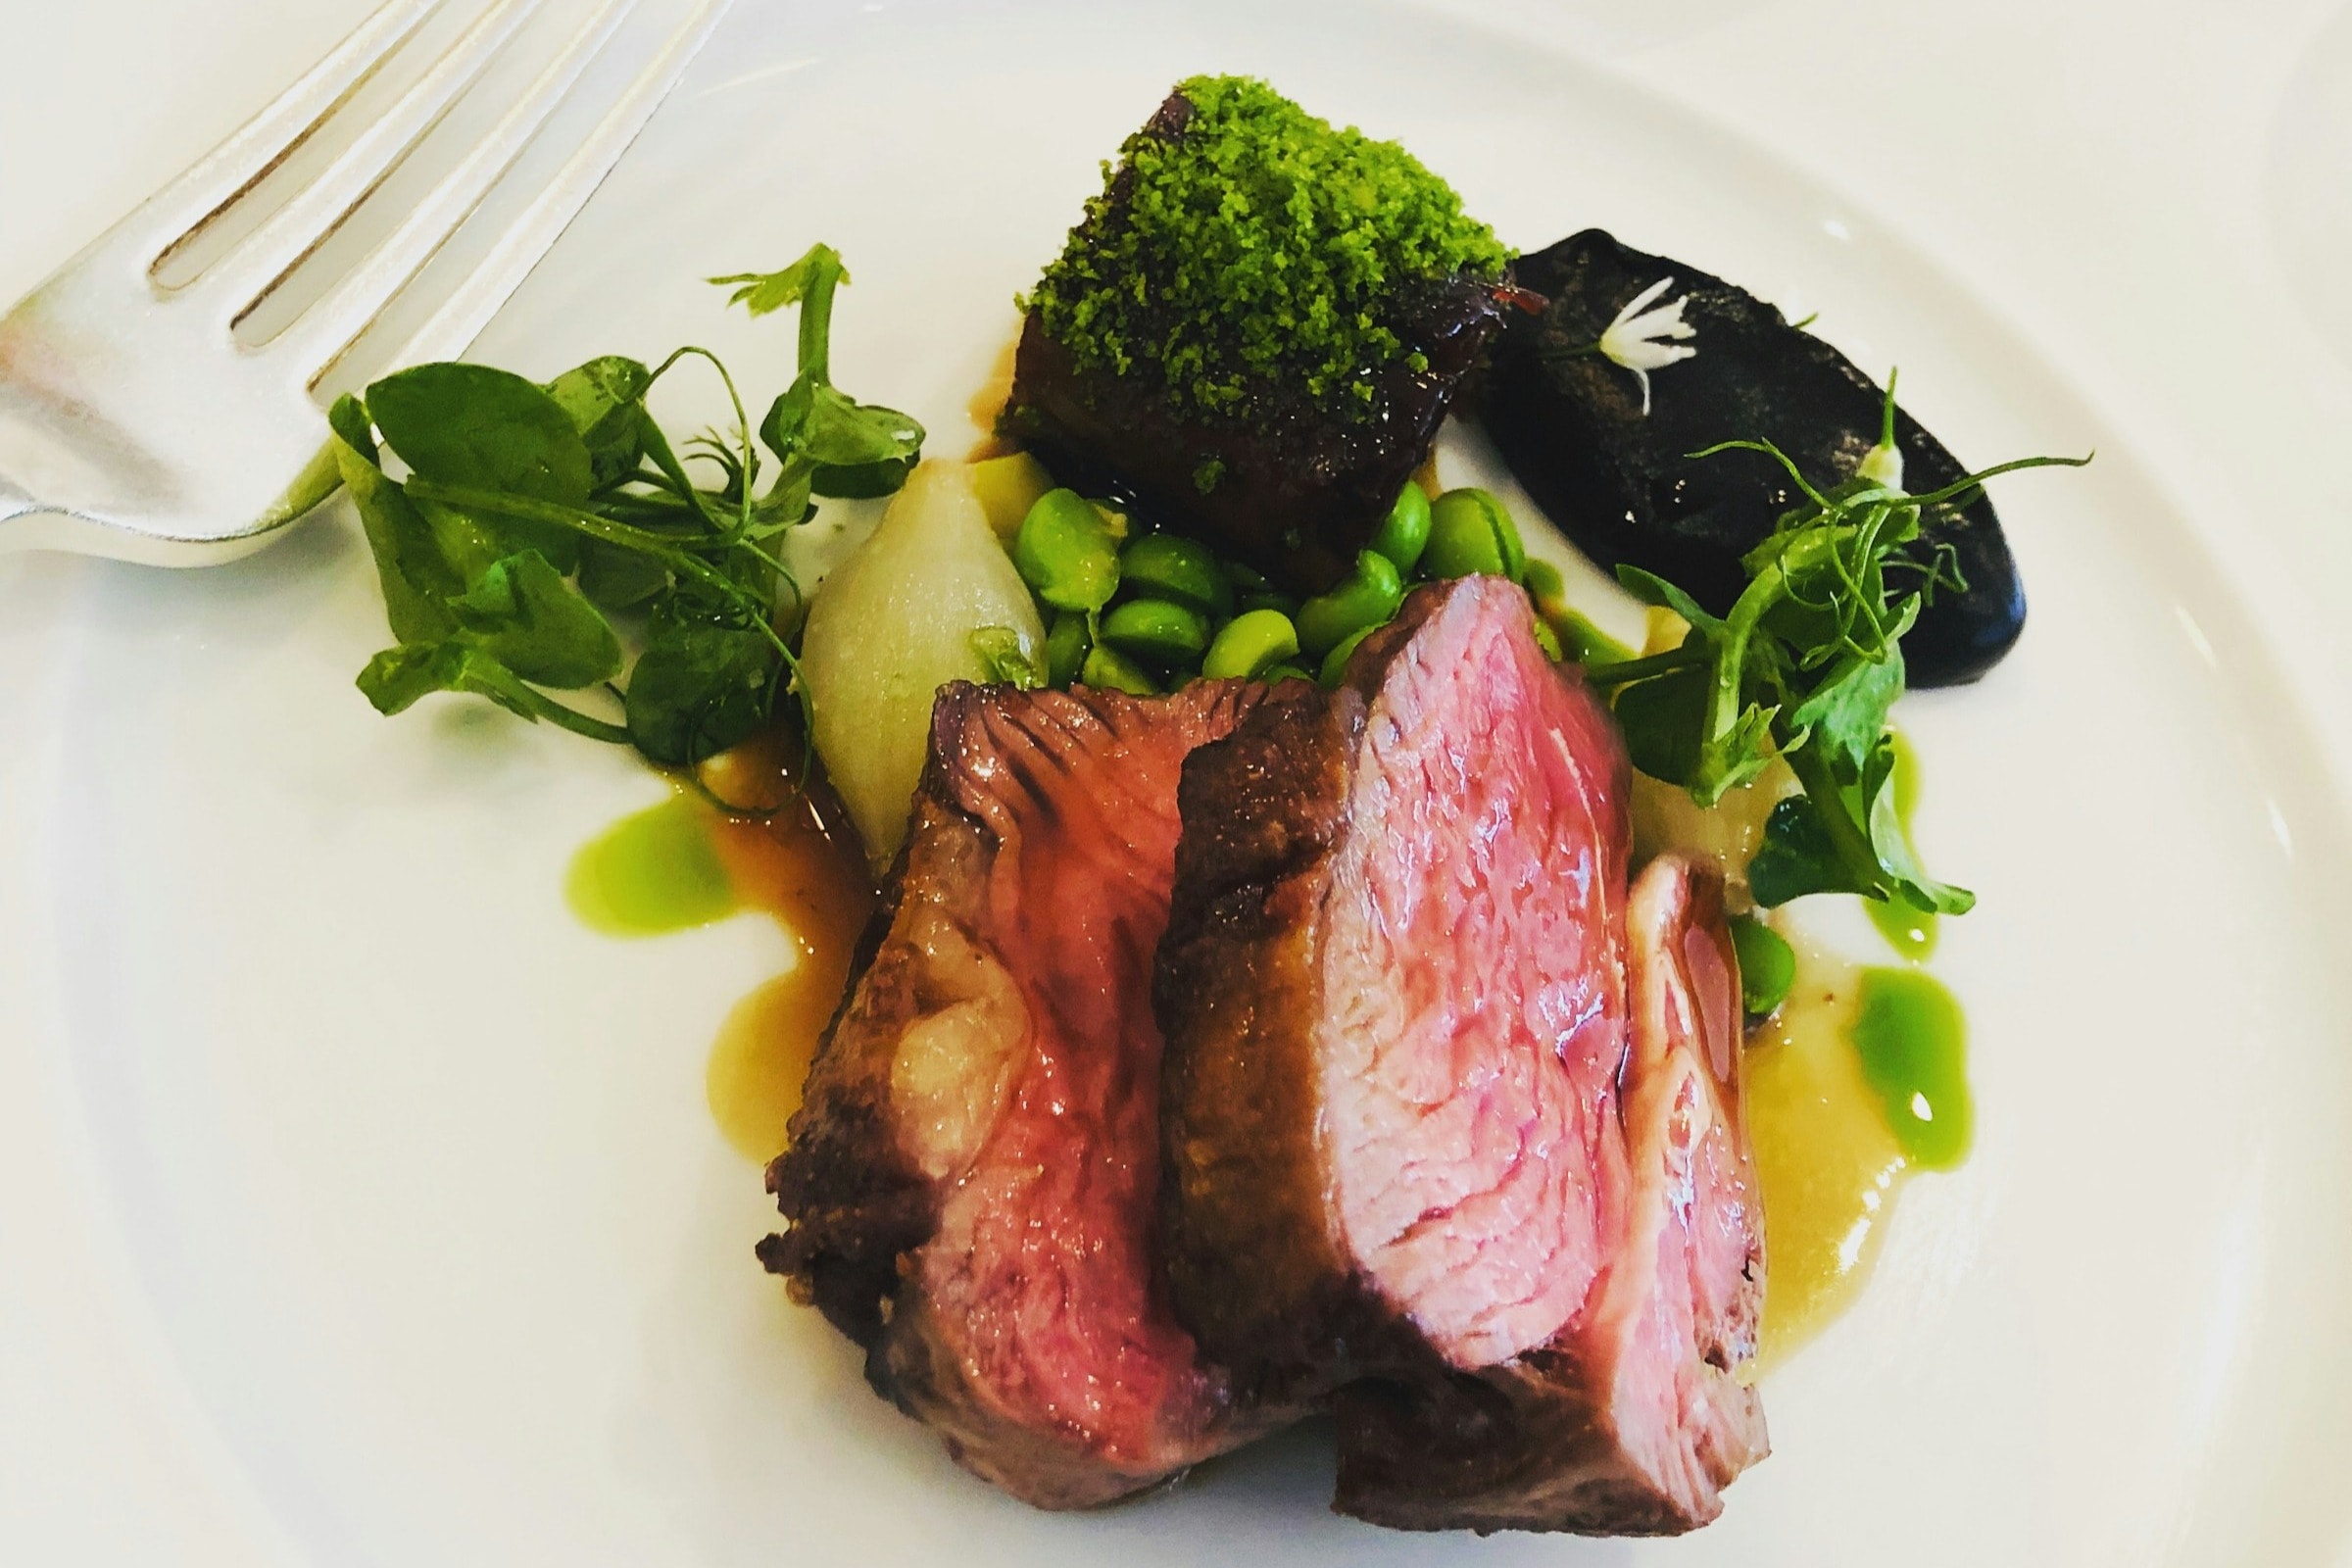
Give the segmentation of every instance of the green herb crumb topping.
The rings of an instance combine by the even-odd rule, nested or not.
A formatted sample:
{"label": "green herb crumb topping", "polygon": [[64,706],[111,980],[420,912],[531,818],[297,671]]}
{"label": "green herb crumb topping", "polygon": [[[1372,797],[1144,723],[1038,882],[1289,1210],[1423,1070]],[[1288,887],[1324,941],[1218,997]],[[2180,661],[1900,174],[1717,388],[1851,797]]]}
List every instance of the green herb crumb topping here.
{"label": "green herb crumb topping", "polygon": [[1104,164],[1104,185],[1027,303],[1082,368],[1108,368],[1121,375],[1155,367],[1181,411],[1210,417],[1240,415],[1254,394],[1302,395],[1318,408],[1367,416],[1377,404],[1374,373],[1407,353],[1390,321],[1400,286],[1456,274],[1498,279],[1509,256],[1487,225],[1464,216],[1458,195],[1400,146],[1331,126],[1253,77],[1199,76],[1178,84],[1192,116],[1172,137],[1156,122],[1127,139],[1119,168]]}

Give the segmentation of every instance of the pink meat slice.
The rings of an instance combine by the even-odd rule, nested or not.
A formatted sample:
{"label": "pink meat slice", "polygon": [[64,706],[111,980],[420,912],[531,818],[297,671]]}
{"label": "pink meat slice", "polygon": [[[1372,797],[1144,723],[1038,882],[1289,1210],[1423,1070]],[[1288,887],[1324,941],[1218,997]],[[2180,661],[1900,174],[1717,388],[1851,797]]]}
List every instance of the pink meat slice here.
{"label": "pink meat slice", "polygon": [[1287,1397],[1338,1395],[1342,1510],[1399,1527],[1658,1532],[1713,1518],[1721,1486],[1764,1450],[1760,1413],[1737,1375],[1750,1354],[1761,1255],[1737,1114],[1737,980],[1716,885],[1678,860],[1650,870],[1628,899],[1627,763],[1609,716],[1578,676],[1542,655],[1524,592],[1495,578],[1420,589],[1395,623],[1360,648],[1339,692],[1285,688],[1185,764],[1176,885],[1155,995],[1166,1035],[1167,1250],[1179,1315],[1245,1386]]}
{"label": "pink meat slice", "polygon": [[1149,1485],[1261,1429],[1171,1312],[1154,1248],[1161,1038],[1150,1004],[1151,966],[1165,921],[1179,827],[1174,792],[1184,755],[1230,730],[1258,688],[1203,682],[1170,699],[952,686],[937,702],[932,757],[881,941],[818,1057],[789,1150],[770,1174],[792,1227],[762,1254],[868,1349],[868,1378],[909,1412],[937,1428],[959,1463],[1044,1507],[1089,1505]]}
{"label": "pink meat slice", "polygon": [[1544,1342],[1585,1300],[1610,1242],[1606,1229],[1622,1200],[1623,1160],[1606,1112],[1625,1027],[1622,965],[1626,783],[1613,733],[1591,694],[1552,665],[1528,632],[1526,599],[1498,579],[1480,579],[1453,596],[1389,658],[1366,713],[1347,815],[1378,830],[1350,833],[1334,862],[1323,965],[1324,1009],[1316,1033],[1339,1227],[1368,1280],[1451,1365],[1479,1368]]}
{"label": "pink meat slice", "polygon": [[1671,856],[1650,863],[1633,886],[1630,903],[1632,1027],[1617,1102],[1629,1177],[1622,1234],[1585,1308],[1544,1347],[1494,1367],[1415,1387],[1361,1385],[1340,1396],[1340,1509],[1402,1528],[1570,1529],[1592,1534],[1676,1534],[1717,1518],[1724,1487],[1770,1451],[1760,1400],[1744,1377],[1754,1354],[1764,1274],[1754,1175],[1739,1119],[1740,987],[1716,872]]}
{"label": "pink meat slice", "polygon": [[1715,1517],[1721,1488],[1769,1451],[1760,1399],[1741,1374],[1753,1369],[1764,1287],[1763,1226],[1755,1175],[1741,1121],[1740,1079],[1742,1017],[1737,959],[1725,921],[1722,883],[1712,870],[1670,856],[1650,863],[1633,887],[1630,911],[1634,1029],[1620,1099],[1635,1190],[1629,1231],[1603,1291],[1579,1331],[1587,1359],[1615,1370],[1609,1402],[1636,1474],[1656,1490],[1665,1521],[1678,1527]]}

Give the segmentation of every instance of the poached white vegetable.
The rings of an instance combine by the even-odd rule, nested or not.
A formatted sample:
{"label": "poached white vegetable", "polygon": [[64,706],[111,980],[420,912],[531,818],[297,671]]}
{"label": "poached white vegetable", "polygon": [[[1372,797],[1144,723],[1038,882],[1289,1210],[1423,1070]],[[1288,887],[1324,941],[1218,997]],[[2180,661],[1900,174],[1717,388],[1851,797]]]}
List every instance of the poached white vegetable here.
{"label": "poached white vegetable", "polygon": [[934,697],[941,685],[958,679],[982,682],[997,678],[974,645],[974,633],[993,626],[1012,631],[1025,658],[1042,662],[1044,630],[1033,599],[991,526],[966,464],[932,460],[916,467],[872,533],[826,578],[809,611],[801,651],[801,670],[813,710],[813,743],[877,869],[888,865],[902,843],[926,756]]}

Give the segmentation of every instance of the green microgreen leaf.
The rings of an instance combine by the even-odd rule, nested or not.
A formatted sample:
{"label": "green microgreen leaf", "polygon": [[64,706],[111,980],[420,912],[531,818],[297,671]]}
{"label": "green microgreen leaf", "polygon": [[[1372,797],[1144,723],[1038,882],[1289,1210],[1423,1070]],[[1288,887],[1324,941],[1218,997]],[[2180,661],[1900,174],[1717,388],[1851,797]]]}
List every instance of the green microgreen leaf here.
{"label": "green microgreen leaf", "polygon": [[819,466],[808,477],[808,490],[818,496],[842,499],[875,499],[893,494],[904,485],[918,460],[917,455],[854,466]]}
{"label": "green microgreen leaf", "polygon": [[1837,892],[1870,895],[1879,884],[1872,865],[1859,862],[1838,843],[1819,802],[1805,794],[1780,800],[1769,814],[1763,839],[1746,871],[1752,897],[1760,907],[1776,907],[1796,898],[1818,893]]}
{"label": "green microgreen leaf", "polygon": [[1804,733],[1826,757],[1840,779],[1858,779],[1874,747],[1886,734],[1888,710],[1904,689],[1905,673],[1899,646],[1890,646],[1885,659],[1873,660],[1850,654],[1844,656],[1789,713],[1789,728]]}
{"label": "green microgreen leaf", "polygon": [[627,611],[644,605],[670,583],[670,570],[661,560],[624,548],[591,540],[582,542],[577,581],[580,591],[590,602],[610,612]]}
{"label": "green microgreen leaf", "polygon": [[564,690],[592,686],[618,674],[623,661],[619,642],[604,615],[533,550],[498,561],[450,607],[467,640],[487,651],[525,681]]}
{"label": "green microgreen leaf", "polygon": [[1896,898],[1925,912],[1963,914],[1975,906],[1975,895],[1967,890],[1931,879],[1917,860],[1897,805],[1893,776],[1897,762],[1892,736],[1882,735],[1866,766],[1860,791],[1869,839],[1878,867]]}
{"label": "green microgreen leaf", "polygon": [[555,378],[545,389],[570,419],[589,454],[593,485],[600,490],[626,479],[636,471],[642,458],[650,418],[644,402],[655,376],[641,362],[618,355],[596,358]]}
{"label": "green microgreen leaf", "polygon": [[1618,695],[1614,710],[1634,766],[1645,775],[1688,788],[1697,774],[1710,684],[1705,669],[1688,665],[1660,677],[1629,684]]}
{"label": "green microgreen leaf", "polygon": [[[1994,474],[2083,460],[2033,459],[1994,466],[1923,496],[1896,489],[1893,470],[1821,489],[1771,442],[1732,440],[1690,456],[1740,450],[1777,460],[1806,499],[1742,560],[1750,580],[1727,615],[1715,617],[1670,581],[1621,565],[1619,579],[1643,602],[1675,611],[1691,628],[1677,651],[1587,669],[1591,679],[1613,697],[1635,767],[1684,788],[1703,807],[1784,759],[1803,791],[1776,805],[1747,875],[1756,903],[1769,907],[1813,893],[1838,892],[1907,904],[1923,911],[1959,913],[1974,906],[1974,895],[1926,875],[1892,802],[1893,746],[1886,725],[1906,679],[1900,644],[1936,590],[1961,584],[1946,559],[1922,565],[1896,553],[1919,537],[1923,511],[1959,502]],[[1901,593],[1888,579],[1905,572]]]}
{"label": "green microgreen leaf", "polygon": [[1679,587],[1654,573],[1629,564],[1619,564],[1616,574],[1623,586],[1636,598],[1645,604],[1671,610],[1694,628],[1711,629],[1720,627],[1722,622],[1707,612]]}
{"label": "green microgreen leaf", "polygon": [[347,393],[338,397],[329,409],[327,417],[330,431],[368,465],[380,466],[380,460],[370,419],[365,406],[357,397]]}
{"label": "green microgreen leaf", "polygon": [[820,242],[785,269],[768,273],[749,272],[710,277],[706,281],[718,286],[738,285],[726,303],[743,305],[755,318],[801,302],[810,291],[851,281],[838,251]]}
{"label": "green microgreen leaf", "polygon": [[545,388],[512,372],[470,364],[439,363],[400,371],[368,386],[366,405],[385,442],[418,475],[444,484],[509,492],[546,501],[575,505],[586,501],[595,480],[590,452],[568,412]]}
{"label": "green microgreen leaf", "polygon": [[[541,385],[490,367],[436,363],[391,374],[329,411],[332,460],[361,512],[399,646],[371,662],[361,683],[381,710],[396,712],[429,691],[464,691],[604,740],[628,740],[658,762],[689,762],[738,742],[768,721],[780,694],[797,692],[808,719],[791,638],[802,608],[782,537],[813,514],[813,496],[882,496],[899,489],[919,458],[924,431],[906,415],[853,399],[830,382],[831,305],[848,276],[838,253],[820,243],[784,270],[720,278],[755,317],[799,305],[797,376],[765,420],[769,449],[781,466],[770,475],[733,376],[707,349],[684,346],[652,368],[627,356],[600,356]],[[649,412],[649,392],[685,359],[705,360],[724,387],[733,420],[722,428],[674,442]],[[579,712],[542,691],[621,682],[626,728]],[[631,665],[605,611],[643,616],[643,648]],[[410,470],[404,481],[386,471],[378,440]]]}
{"label": "green microgreen leaf", "polygon": [[435,641],[450,635],[457,627],[446,601],[465,590],[463,575],[446,560],[431,527],[402,488],[377,466],[374,444],[366,415],[357,399],[347,395],[339,399],[330,415],[338,468],[358,512],[376,565],[392,634],[403,643]]}
{"label": "green microgreen leaf", "polygon": [[760,427],[761,440],[782,461],[804,458],[822,468],[851,468],[907,460],[919,451],[926,433],[918,422],[892,409],[861,405],[831,386],[803,375],[775,401]]}
{"label": "green microgreen leaf", "polygon": [[764,625],[743,622],[696,598],[675,595],[653,616],[645,649],[631,672],[625,703],[629,732],[639,749],[656,761],[674,764],[692,763],[741,742],[767,720],[781,667],[781,653]]}
{"label": "green microgreen leaf", "polygon": [[575,710],[539,693],[485,650],[461,642],[405,645],[374,656],[356,682],[380,713],[394,715],[432,692],[466,693],[484,697],[527,720],[545,719],[589,738],[626,745],[631,738],[628,731]]}

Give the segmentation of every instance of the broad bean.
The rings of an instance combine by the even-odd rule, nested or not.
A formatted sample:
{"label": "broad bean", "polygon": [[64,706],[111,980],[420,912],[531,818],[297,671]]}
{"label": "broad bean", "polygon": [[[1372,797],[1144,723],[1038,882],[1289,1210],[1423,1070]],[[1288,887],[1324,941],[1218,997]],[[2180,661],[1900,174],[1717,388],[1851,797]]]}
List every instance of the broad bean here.
{"label": "broad bean", "polygon": [[1371,550],[1359,553],[1353,574],[1331,591],[1308,600],[1299,609],[1297,625],[1301,650],[1311,658],[1320,658],[1352,634],[1385,623],[1396,615],[1405,594],[1398,568],[1388,558]]}
{"label": "broad bean", "polygon": [[1432,505],[1431,530],[1423,562],[1428,577],[1451,579],[1474,574],[1501,575],[1518,582],[1526,575],[1527,560],[1520,535],[1507,510],[1490,492],[1472,486],[1445,492]]}
{"label": "broad bean", "polygon": [[1288,616],[1270,608],[1245,612],[1219,631],[1207,649],[1201,671],[1211,678],[1257,678],[1297,658],[1300,650],[1297,629]]}

